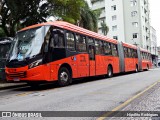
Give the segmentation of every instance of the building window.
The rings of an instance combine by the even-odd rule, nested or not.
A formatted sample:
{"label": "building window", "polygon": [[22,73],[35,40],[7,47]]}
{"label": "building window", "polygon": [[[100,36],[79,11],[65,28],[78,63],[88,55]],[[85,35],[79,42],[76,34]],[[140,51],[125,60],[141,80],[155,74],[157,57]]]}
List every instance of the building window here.
{"label": "building window", "polygon": [[111,10],[114,11],[116,10],[116,5],[112,5],[114,6],[111,6]]}
{"label": "building window", "polygon": [[114,39],[118,40],[118,36],[113,36],[113,40]]}
{"label": "building window", "polygon": [[130,3],[131,1],[131,6],[136,6],[137,4],[137,0],[131,0]]}
{"label": "building window", "polygon": [[113,16],[112,17],[112,21],[116,20],[117,18],[117,16],[115,15]]}
{"label": "building window", "polygon": [[133,17],[137,15],[137,11],[132,11],[131,14],[132,18]]}
{"label": "building window", "polygon": [[113,26],[112,27],[112,31],[116,31],[117,29],[117,25]]}
{"label": "building window", "polygon": [[133,33],[133,38],[138,38],[138,33]]}
{"label": "building window", "polygon": [[132,24],[134,27],[138,27],[138,22],[132,22]]}

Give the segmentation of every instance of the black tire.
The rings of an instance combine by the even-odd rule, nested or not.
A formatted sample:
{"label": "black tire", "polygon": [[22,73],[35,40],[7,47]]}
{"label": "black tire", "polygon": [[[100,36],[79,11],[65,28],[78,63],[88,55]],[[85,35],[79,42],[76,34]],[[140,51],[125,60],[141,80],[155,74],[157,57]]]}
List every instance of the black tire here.
{"label": "black tire", "polygon": [[136,72],[137,74],[138,70],[138,66],[136,65],[135,73]]}
{"label": "black tire", "polygon": [[108,69],[107,74],[108,78],[109,78],[113,77],[113,70],[111,66],[108,66]]}
{"label": "black tire", "polygon": [[61,87],[69,85],[72,81],[72,79],[71,75],[69,71],[66,67],[61,67],[63,68],[60,68],[58,75],[58,82],[59,86],[63,86]]}
{"label": "black tire", "polygon": [[149,69],[148,63],[147,66],[146,70],[148,71]]}

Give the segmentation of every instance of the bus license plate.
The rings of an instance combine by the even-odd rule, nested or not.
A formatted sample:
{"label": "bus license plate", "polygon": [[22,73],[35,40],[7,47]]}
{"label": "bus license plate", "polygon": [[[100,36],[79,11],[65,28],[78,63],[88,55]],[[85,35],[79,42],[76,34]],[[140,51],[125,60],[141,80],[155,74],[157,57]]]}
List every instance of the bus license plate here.
{"label": "bus license plate", "polygon": [[17,78],[12,79],[16,82],[21,81],[19,80],[21,79]]}

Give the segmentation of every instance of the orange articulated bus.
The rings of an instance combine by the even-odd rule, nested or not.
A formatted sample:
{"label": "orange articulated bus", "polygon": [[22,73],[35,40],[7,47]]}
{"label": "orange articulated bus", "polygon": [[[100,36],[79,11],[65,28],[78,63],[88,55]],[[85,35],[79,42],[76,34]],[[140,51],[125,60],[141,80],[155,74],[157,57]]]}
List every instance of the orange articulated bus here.
{"label": "orange articulated bus", "polygon": [[146,69],[147,70],[152,67],[151,56],[151,55],[147,50],[140,48],[141,64],[142,66],[141,70],[142,68],[142,70]]}
{"label": "orange articulated bus", "polygon": [[121,42],[118,41],[99,34],[74,25],[66,22],[58,21],[50,22],[39,24],[24,28],[18,32],[14,39],[15,43],[12,47],[11,52],[7,61],[6,69],[7,81],[25,81],[29,83],[36,82],[48,81],[49,82],[54,81],[58,81],[59,85],[65,86],[71,83],[73,78],[80,78],[92,76],[105,75],[112,77],[116,73],[120,73],[125,72],[134,71],[138,72],[140,70],[147,69],[151,68],[150,53],[136,46]]}

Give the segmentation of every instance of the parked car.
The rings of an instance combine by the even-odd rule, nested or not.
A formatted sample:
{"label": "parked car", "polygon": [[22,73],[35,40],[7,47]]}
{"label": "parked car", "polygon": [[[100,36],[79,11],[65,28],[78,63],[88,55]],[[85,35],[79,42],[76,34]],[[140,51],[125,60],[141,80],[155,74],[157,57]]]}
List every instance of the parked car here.
{"label": "parked car", "polygon": [[0,81],[5,80],[5,67],[6,59],[8,55],[11,45],[13,39],[9,37],[2,37],[4,38],[0,38]]}

